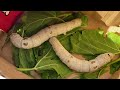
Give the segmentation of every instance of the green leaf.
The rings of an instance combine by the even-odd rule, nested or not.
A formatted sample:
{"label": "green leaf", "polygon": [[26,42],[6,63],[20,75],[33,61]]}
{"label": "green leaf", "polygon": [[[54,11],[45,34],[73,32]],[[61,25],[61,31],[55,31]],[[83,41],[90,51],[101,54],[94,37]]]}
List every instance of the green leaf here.
{"label": "green leaf", "polygon": [[26,53],[24,49],[19,49],[19,55],[20,63],[24,69],[25,68],[27,67],[28,69],[29,67],[30,66],[28,60],[27,62]]}
{"label": "green leaf", "polygon": [[94,71],[96,72],[86,73],[81,73],[80,75],[80,79],[97,79],[99,72],[100,71]]}
{"label": "green leaf", "polygon": [[110,73],[112,74],[118,70],[120,69],[120,57],[119,59],[112,61],[108,63],[96,71],[91,73],[81,73],[80,75],[81,79],[98,79],[96,78],[101,77],[99,76],[103,74],[108,71],[105,69],[110,66]]}
{"label": "green leaf", "polygon": [[27,19],[26,12],[27,14],[27,10],[25,13],[24,11],[24,14],[21,18],[21,22],[24,22],[25,23]]}
{"label": "green leaf", "polygon": [[63,46],[67,51],[70,51],[71,49],[71,44],[70,39],[71,35],[78,31],[82,31],[80,27],[76,27],[78,28],[75,28],[72,30],[66,33],[66,35],[61,35],[57,36],[58,39]]}
{"label": "green leaf", "polygon": [[33,49],[27,49],[29,50],[25,50],[26,55],[25,53],[26,57],[26,59],[29,63],[30,68],[31,67],[34,67],[36,63],[36,60],[34,59],[36,59],[34,55]]}
{"label": "green leaf", "polygon": [[108,32],[107,35],[107,37],[111,39],[112,41],[120,46],[120,35],[117,34],[113,32]]}
{"label": "green leaf", "polygon": [[83,31],[81,32],[83,33],[77,32],[71,36],[71,40],[72,50],[70,50],[74,53],[81,54],[86,54],[93,55],[105,53],[109,52],[117,54],[120,53],[120,51],[118,45],[111,40],[112,39],[106,38],[102,35],[98,32],[100,31],[94,30],[85,30]]}
{"label": "green leaf", "polygon": [[84,27],[88,25],[88,17],[84,15],[84,16],[81,17],[82,22],[81,26],[85,26]]}
{"label": "green leaf", "polygon": [[85,57],[86,61],[87,59],[88,61],[93,59],[97,57],[97,55],[83,55],[81,56]]}
{"label": "green leaf", "polygon": [[115,63],[111,65],[110,66],[110,73],[113,74],[120,69],[120,61]]}
{"label": "green leaf", "polygon": [[[57,74],[59,76],[63,78],[72,73],[72,69],[71,71],[65,64],[64,65],[61,61],[57,56],[53,50],[51,46],[48,42],[45,42],[45,43],[38,47],[28,50],[21,50],[20,48],[19,55],[20,61],[20,65],[18,69],[25,72],[26,71],[37,70],[41,72],[41,71],[54,70]],[[68,21],[78,17],[81,17],[81,14],[74,14],[70,12],[71,13],[62,13],[58,11],[28,11],[30,12],[26,12],[26,13],[22,19],[23,23],[22,27],[21,27],[16,31],[22,36],[27,37],[32,35],[36,33],[42,29],[43,28],[47,27],[47,26],[59,23]],[[80,27],[77,27],[71,31],[66,33],[66,35],[62,35],[58,36],[59,39],[63,46],[69,51],[71,50],[71,47],[70,36],[74,33],[80,30]],[[86,19],[84,19],[85,23],[87,22]],[[49,74],[48,72],[45,73]]]}
{"label": "green leaf", "polygon": [[33,47],[33,51],[36,63],[38,60],[38,58],[39,54],[38,56],[39,51],[39,47],[35,47],[34,49]]}
{"label": "green leaf", "polygon": [[32,49],[26,50],[28,49],[19,49],[19,57],[20,63],[23,69],[24,68],[30,68],[34,67],[34,66],[36,63],[35,58],[33,52],[33,50]]}
{"label": "green leaf", "polygon": [[107,71],[106,68],[109,67],[110,67],[110,74],[112,74],[118,70],[119,70],[120,66],[119,68],[120,64],[120,58],[117,59],[112,61],[108,63],[99,69],[100,71],[98,75],[98,77]]}
{"label": "green leaf", "polygon": [[51,46],[47,41],[46,43],[44,43],[41,47],[42,52],[41,50],[41,57],[40,55],[39,60],[36,65],[35,68],[37,68],[37,70],[50,70],[54,69],[58,74],[59,75],[62,77],[65,77],[71,73],[71,71],[66,65],[62,63],[58,57],[56,55]]}
{"label": "green leaf", "polygon": [[105,69],[108,68],[103,66],[104,67],[100,69],[98,76],[98,78],[105,73],[109,71]]}
{"label": "green leaf", "polygon": [[12,56],[13,54],[12,58],[16,67],[19,67],[20,65],[20,61],[18,55],[19,57],[19,49],[17,47],[13,46],[12,49]]}
{"label": "green leaf", "polygon": [[[30,68],[30,66],[29,62],[28,62],[26,57],[26,53],[24,49],[19,49],[19,61],[20,63],[19,67],[22,68]],[[29,75],[31,73],[28,71],[24,71],[22,72]]]}
{"label": "green leaf", "polygon": [[25,26],[23,27],[25,31],[25,33],[29,36],[30,36],[36,33],[41,29],[53,24],[58,23],[65,22],[64,19],[65,18],[69,16],[70,15],[72,15],[72,13],[67,13],[69,14],[64,13],[66,14],[62,13],[62,15],[60,12],[56,11],[30,11],[26,13],[26,17],[28,17],[26,19]]}
{"label": "green leaf", "polygon": [[41,71],[46,70],[55,70],[58,74],[59,75],[63,78],[64,78],[72,73],[72,69],[71,71],[66,65],[62,63],[58,57],[56,55],[51,46],[49,42],[46,42],[43,44],[42,45],[39,53],[40,55],[38,59],[38,62],[36,64],[33,68],[18,68],[18,70],[23,71],[38,70],[39,71],[43,70]]}
{"label": "green leaf", "polygon": [[43,62],[42,60],[40,64],[39,62],[39,64],[36,68],[35,66],[36,70],[53,70],[54,69],[58,74],[59,75],[63,78],[69,75],[70,73],[71,75],[71,72],[68,67],[63,64],[63,63],[58,60],[47,60],[43,59],[45,61]]}
{"label": "green leaf", "polygon": [[57,74],[57,72],[53,70],[52,70],[44,70],[46,71],[41,71],[41,78],[44,79],[57,79],[61,77]]}
{"label": "green leaf", "polygon": [[[111,39],[112,41],[118,45],[119,48],[120,44],[120,36],[114,32],[108,32],[107,35],[107,37]],[[120,69],[120,61],[118,61],[114,63],[109,65],[110,67],[110,74],[114,74],[116,71]],[[106,68],[102,68],[104,69]],[[115,59],[115,61],[116,61],[116,60]],[[105,70],[103,70],[103,71],[104,71]]]}

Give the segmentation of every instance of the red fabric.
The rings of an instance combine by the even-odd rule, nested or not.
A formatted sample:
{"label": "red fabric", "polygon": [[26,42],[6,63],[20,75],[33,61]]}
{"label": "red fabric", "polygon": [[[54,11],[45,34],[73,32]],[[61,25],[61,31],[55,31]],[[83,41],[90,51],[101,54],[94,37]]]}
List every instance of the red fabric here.
{"label": "red fabric", "polygon": [[15,23],[20,16],[21,14],[22,16],[23,11],[10,11],[8,15],[5,15],[7,14],[2,11],[0,11],[0,30],[1,28],[4,32],[8,32]]}

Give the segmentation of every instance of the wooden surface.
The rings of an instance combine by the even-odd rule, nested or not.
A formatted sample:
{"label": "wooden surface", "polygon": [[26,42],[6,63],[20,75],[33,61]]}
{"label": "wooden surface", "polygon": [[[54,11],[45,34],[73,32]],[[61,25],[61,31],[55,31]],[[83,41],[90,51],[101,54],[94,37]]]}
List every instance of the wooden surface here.
{"label": "wooden surface", "polygon": [[0,57],[0,75],[1,75],[6,78],[9,79],[33,79],[31,78],[25,74],[23,74],[23,73],[18,71],[17,69],[16,71],[16,67],[11,64],[4,59],[5,58]]}
{"label": "wooden surface", "polygon": [[97,19],[101,20],[108,26],[120,25],[120,11],[82,11],[90,15],[94,16],[94,18],[99,18]]}
{"label": "wooden surface", "polygon": [[105,24],[109,26],[116,25],[120,25],[120,11],[97,11],[97,12],[101,17],[101,19]]}
{"label": "wooden surface", "polygon": [[106,11],[96,11],[102,18],[108,13]]}
{"label": "wooden surface", "polygon": [[[11,43],[9,42],[3,47],[4,43],[5,43],[5,40],[7,35],[6,33],[0,32],[0,56],[1,56],[6,59],[8,62],[13,64],[13,60],[12,60],[12,50],[11,50]],[[3,47],[3,48],[2,47]]]}
{"label": "wooden surface", "polygon": [[111,79],[117,79],[115,78],[120,79],[120,70],[116,71],[111,77]]}
{"label": "wooden surface", "polygon": [[5,42],[6,36],[7,36],[6,33],[0,32],[0,75],[4,76],[5,78],[12,79],[32,79],[30,77],[25,74],[22,73],[15,69],[17,68],[13,65],[14,61],[12,59],[12,54],[11,43],[10,42],[8,43],[3,47],[3,46]]}

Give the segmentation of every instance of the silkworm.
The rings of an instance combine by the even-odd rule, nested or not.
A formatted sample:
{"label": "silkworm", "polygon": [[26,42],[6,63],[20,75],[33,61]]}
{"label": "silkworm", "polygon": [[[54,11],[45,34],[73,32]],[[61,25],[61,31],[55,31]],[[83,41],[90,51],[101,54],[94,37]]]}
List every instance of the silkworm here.
{"label": "silkworm", "polygon": [[120,27],[114,26],[110,26],[107,31],[107,33],[110,32],[115,32],[120,33]]}
{"label": "silkworm", "polygon": [[15,33],[13,33],[10,37],[10,39],[13,45],[19,48],[28,49],[39,46],[40,45],[46,41],[50,38],[54,36],[56,36],[62,34],[67,34],[65,33],[75,28],[76,27],[77,27],[81,26],[81,22],[82,22],[80,18],[75,19],[64,23],[63,23],[52,25],[41,30],[36,34],[30,37],[25,39],[20,36],[19,34]]}
{"label": "silkworm", "polygon": [[97,56],[96,58],[89,61],[85,60],[81,60],[75,57],[68,52],[62,45],[56,37],[51,37],[49,41],[53,48],[53,49],[58,57],[59,57],[61,61],[65,64],[71,69],[78,72],[91,72],[95,71],[101,67],[105,64],[106,64],[112,60],[112,59],[115,55],[112,53],[105,53]]}

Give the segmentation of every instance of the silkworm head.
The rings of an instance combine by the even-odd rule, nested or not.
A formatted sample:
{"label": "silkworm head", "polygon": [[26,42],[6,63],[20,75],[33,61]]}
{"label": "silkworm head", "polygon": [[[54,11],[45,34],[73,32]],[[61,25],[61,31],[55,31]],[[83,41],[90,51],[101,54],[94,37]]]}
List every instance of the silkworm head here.
{"label": "silkworm head", "polygon": [[10,36],[10,39],[14,46],[15,45],[17,47],[21,48],[21,43],[23,39],[20,35],[16,33],[12,33]]}
{"label": "silkworm head", "polygon": [[112,60],[113,58],[115,55],[116,54],[110,53],[106,53]]}

